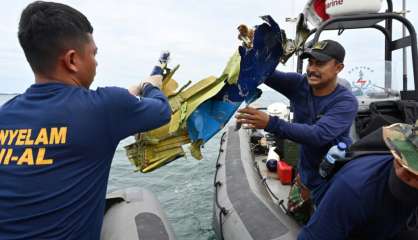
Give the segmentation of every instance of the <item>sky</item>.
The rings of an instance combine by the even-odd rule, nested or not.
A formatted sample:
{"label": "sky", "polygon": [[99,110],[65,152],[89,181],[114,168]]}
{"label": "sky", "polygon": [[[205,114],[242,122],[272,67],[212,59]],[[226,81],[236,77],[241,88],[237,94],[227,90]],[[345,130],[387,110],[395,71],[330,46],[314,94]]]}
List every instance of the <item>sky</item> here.
{"label": "sky", "polygon": [[[211,75],[219,76],[229,58],[239,46],[236,27],[242,23],[252,26],[263,23],[259,16],[270,14],[290,37],[294,37],[295,27],[294,23],[284,21],[288,17],[295,17],[302,11],[307,0],[265,0],[261,1],[237,0],[210,1],[206,0],[86,0],[70,0],[68,1],[58,1],[69,5],[77,9],[87,16],[94,28],[93,34],[98,50],[96,58],[98,62],[97,74],[91,89],[103,86],[112,86],[127,87],[138,82],[148,76],[162,51],[169,49],[172,55],[170,66],[181,64],[180,68],[174,77],[181,85],[190,80],[194,82]],[[14,1],[4,1],[0,10],[0,78],[3,84],[0,85],[0,93],[21,93],[33,83],[34,77],[17,39],[17,28],[21,12],[31,1],[18,0]],[[383,86],[384,66],[384,39],[382,34],[375,30],[347,30],[339,37],[335,31],[322,35],[321,39],[329,38],[339,41],[346,49],[346,66],[341,76],[353,82],[358,77],[360,69],[378,85]],[[401,50],[394,53],[393,69],[394,87],[398,89],[402,73]],[[407,0],[408,18],[413,24],[418,23],[418,1]],[[295,71],[295,62],[291,60],[285,65],[279,65],[277,70],[288,71]],[[400,11],[402,7],[402,0],[393,0],[395,11]],[[394,23],[395,32],[394,37],[401,37],[400,24]],[[412,86],[412,74],[408,85]],[[409,64],[409,72],[411,72],[411,64]],[[387,8],[384,3],[382,9]]]}

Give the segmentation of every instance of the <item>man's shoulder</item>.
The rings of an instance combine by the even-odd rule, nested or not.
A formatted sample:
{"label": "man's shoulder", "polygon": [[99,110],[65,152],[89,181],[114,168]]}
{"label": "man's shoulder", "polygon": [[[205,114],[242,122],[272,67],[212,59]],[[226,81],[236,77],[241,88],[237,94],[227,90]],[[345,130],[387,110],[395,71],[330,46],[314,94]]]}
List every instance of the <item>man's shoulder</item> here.
{"label": "man's shoulder", "polygon": [[338,96],[344,96],[344,98],[354,100],[352,101],[357,101],[356,97],[353,94],[350,90],[343,86],[339,84],[337,86],[337,92]]}
{"label": "man's shoulder", "polygon": [[128,95],[129,93],[129,91],[127,89],[118,87],[110,86],[112,87],[99,87],[95,90],[91,90],[91,91],[93,94],[106,95]]}
{"label": "man's shoulder", "polygon": [[6,108],[15,101],[21,97],[22,97],[23,94],[17,94],[17,95],[12,97],[6,101],[2,104],[0,102],[0,111],[2,108]]}
{"label": "man's shoulder", "polygon": [[100,87],[90,93],[94,95],[95,101],[99,104],[103,106],[107,110],[113,111],[117,109],[125,109],[134,108],[139,101],[138,97],[132,95],[127,89],[118,87]]}
{"label": "man's shoulder", "polygon": [[88,105],[88,103],[99,105],[103,104],[116,103],[120,101],[126,101],[127,98],[132,97],[128,90],[123,88],[117,87],[99,87],[95,90],[78,87],[73,87],[66,90],[68,92],[65,95],[66,98],[76,98],[82,101]]}
{"label": "man's shoulder", "polygon": [[135,97],[131,95],[128,90],[123,88],[117,87],[99,87],[95,90],[91,90],[89,91],[91,95],[92,95],[99,100],[104,102],[107,103],[111,103],[124,102],[128,99],[133,98]]}
{"label": "man's shoulder", "polygon": [[129,92],[128,90],[123,88],[117,87],[99,87],[96,89],[89,89],[78,87],[73,87],[65,90],[65,93],[59,96],[64,99],[63,103],[71,105],[75,103],[79,107],[84,106],[88,108],[92,106],[97,107],[105,107],[105,108],[113,106],[119,107],[122,103],[126,103],[127,101],[135,99]]}
{"label": "man's shoulder", "polygon": [[393,156],[389,154],[388,155],[368,155],[354,159],[349,162],[339,171],[335,177],[340,180],[345,182],[348,185],[356,192],[365,192],[367,188],[373,187],[375,185],[383,184],[389,175],[389,171],[392,165]]}
{"label": "man's shoulder", "polygon": [[332,96],[329,100],[333,105],[338,104],[343,104],[346,106],[352,106],[352,107],[357,109],[358,103],[358,102],[357,98],[353,95],[351,91],[344,87],[340,85],[337,85],[337,89],[336,90]]}

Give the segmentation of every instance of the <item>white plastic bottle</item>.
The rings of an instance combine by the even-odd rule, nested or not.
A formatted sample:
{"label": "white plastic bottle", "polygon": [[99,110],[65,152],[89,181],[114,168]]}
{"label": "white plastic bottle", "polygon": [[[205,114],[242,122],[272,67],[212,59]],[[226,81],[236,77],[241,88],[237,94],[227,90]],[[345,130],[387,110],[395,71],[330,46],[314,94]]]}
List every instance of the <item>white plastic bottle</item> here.
{"label": "white plastic bottle", "polygon": [[276,172],[277,170],[277,165],[279,160],[279,156],[275,151],[275,147],[270,147],[268,153],[267,159],[266,161],[266,165],[267,169],[271,172]]}
{"label": "white plastic bottle", "polygon": [[326,178],[332,175],[335,166],[335,162],[339,159],[345,158],[346,154],[347,146],[344,142],[339,142],[338,144],[331,147],[323,159],[319,167],[319,173],[321,177]]}

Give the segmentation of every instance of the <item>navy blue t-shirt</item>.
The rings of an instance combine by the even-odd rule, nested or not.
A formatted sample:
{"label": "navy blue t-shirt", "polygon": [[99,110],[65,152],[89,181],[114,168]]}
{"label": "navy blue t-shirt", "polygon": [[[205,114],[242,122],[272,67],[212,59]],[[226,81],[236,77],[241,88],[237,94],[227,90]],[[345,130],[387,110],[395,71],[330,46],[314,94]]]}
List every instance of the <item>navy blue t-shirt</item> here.
{"label": "navy blue t-shirt", "polygon": [[[338,84],[336,88],[332,93],[326,96],[314,96],[307,80],[306,75],[302,75],[297,73],[286,73],[277,71],[264,83],[268,86],[281,93],[289,99],[293,107],[294,113],[294,123],[289,123],[277,117],[271,117],[265,130],[276,134],[280,137],[289,139],[301,144],[299,166],[299,171],[302,181],[309,189],[314,190],[320,186],[324,181],[317,172],[322,158],[332,145],[342,142],[352,144],[349,135],[350,128],[357,112],[358,104],[356,99],[350,91]],[[314,202],[316,197],[313,191]]]}
{"label": "navy blue t-shirt", "polygon": [[307,225],[303,227],[299,235],[298,240],[344,240],[349,237],[355,237],[361,239],[371,239],[378,240],[391,239],[405,226],[409,216],[412,214],[414,207],[407,206],[398,200],[391,194],[387,184],[393,163],[393,159],[392,155],[368,155],[349,162],[325,185],[325,193],[321,198],[320,203]]}
{"label": "navy blue t-shirt", "polygon": [[131,95],[126,89],[113,87],[99,88],[95,91],[57,83],[34,84],[23,94],[17,96],[2,106],[0,112],[0,239],[99,239],[104,212],[105,197],[109,172],[113,155],[120,140],[136,133],[159,127],[169,121],[171,113],[166,97],[156,88],[150,85],[145,88],[144,97],[140,99]]}

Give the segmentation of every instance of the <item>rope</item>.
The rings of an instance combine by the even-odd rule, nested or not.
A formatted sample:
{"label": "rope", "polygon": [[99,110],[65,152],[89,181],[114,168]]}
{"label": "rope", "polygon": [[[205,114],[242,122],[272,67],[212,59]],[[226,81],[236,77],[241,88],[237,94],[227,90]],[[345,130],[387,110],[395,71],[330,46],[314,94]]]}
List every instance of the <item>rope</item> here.
{"label": "rope", "polygon": [[221,181],[217,181],[217,177],[219,170],[222,165],[219,162],[221,154],[225,151],[222,149],[222,145],[225,140],[224,139],[226,132],[224,132],[221,137],[220,146],[216,163],[216,168],[214,180],[215,194],[215,203],[218,209],[220,209],[219,216],[219,222],[220,230],[221,240],[224,240],[223,227],[223,216],[225,216],[228,214],[228,210],[219,203],[218,194],[218,189],[222,186],[222,182]]}
{"label": "rope", "polygon": [[261,173],[261,171],[259,167],[255,161],[254,164],[253,164],[256,169],[258,174],[261,179],[262,183],[264,184],[266,188],[273,198],[277,200],[279,204],[279,205],[286,214],[288,214],[288,211],[285,205],[284,204],[284,200],[279,198],[277,195],[275,195],[269,186],[266,181],[267,181],[267,177],[263,177]]}
{"label": "rope", "polygon": [[272,191],[268,185],[266,181],[267,179],[267,177],[266,177],[262,179],[263,184],[265,185],[268,191],[272,196],[272,197],[278,201],[280,201],[280,200]]}

